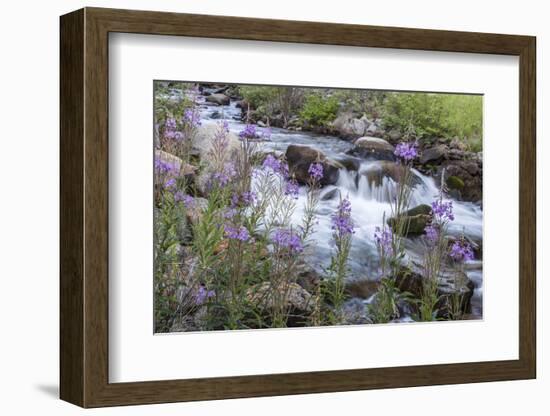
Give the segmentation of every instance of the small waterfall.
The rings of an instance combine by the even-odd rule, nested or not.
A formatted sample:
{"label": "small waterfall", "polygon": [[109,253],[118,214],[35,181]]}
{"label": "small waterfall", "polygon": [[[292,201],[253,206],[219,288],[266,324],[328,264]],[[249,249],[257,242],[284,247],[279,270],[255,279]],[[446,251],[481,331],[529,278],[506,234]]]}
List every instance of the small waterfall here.
{"label": "small waterfall", "polygon": [[[398,164],[390,161],[361,160],[357,170],[340,169],[337,184],[323,188],[317,208],[317,223],[311,238],[312,246],[307,252],[307,262],[320,273],[325,273],[325,268],[329,266],[334,250],[331,216],[337,208],[339,201],[338,195],[349,198],[352,208],[352,218],[356,228],[353,237],[349,263],[350,279],[375,279],[379,273],[379,257],[374,238],[375,229],[380,226],[392,215],[391,202],[396,194],[400,169]],[[304,145],[319,150],[331,160],[341,160],[353,146],[351,143],[332,136],[314,134],[309,132],[290,131],[282,128],[272,128],[271,140],[261,143],[263,152],[277,152],[284,153],[290,144]],[[456,235],[464,234],[476,241],[482,240],[482,224],[483,214],[480,206],[473,203],[453,200],[455,219],[449,226],[449,233]],[[411,208],[421,204],[430,204],[439,197],[439,186],[432,177],[426,176],[413,169],[413,187],[410,203]],[[212,106],[202,103],[200,112],[205,124],[218,122],[212,117],[216,111],[228,119],[230,131],[237,133],[244,128],[244,124],[239,118],[240,111],[233,102],[228,106]],[[306,202],[306,187],[301,187],[295,210],[291,219],[293,226],[301,226]],[[466,272],[480,286],[476,288],[473,302],[475,310],[480,309],[482,293],[481,280],[481,262],[478,267]],[[418,259],[425,249],[421,238],[407,239],[406,246],[407,255],[411,259]]]}

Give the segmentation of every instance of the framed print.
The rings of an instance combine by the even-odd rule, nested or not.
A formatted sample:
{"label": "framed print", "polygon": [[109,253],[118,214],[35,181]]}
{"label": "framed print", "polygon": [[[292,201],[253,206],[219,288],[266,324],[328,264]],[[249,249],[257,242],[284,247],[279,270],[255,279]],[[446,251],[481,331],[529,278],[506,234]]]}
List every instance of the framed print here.
{"label": "framed print", "polygon": [[85,407],[92,407],[523,379],[536,377],[535,288],[535,37],[89,8],[61,16],[61,399]]}

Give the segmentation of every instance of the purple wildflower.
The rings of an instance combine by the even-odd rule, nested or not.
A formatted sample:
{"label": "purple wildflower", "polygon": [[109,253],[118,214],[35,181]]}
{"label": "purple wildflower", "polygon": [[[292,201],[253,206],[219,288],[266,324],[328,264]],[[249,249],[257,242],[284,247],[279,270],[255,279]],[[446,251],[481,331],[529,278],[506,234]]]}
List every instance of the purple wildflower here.
{"label": "purple wildflower", "polygon": [[276,158],[270,154],[265,159],[262,165],[264,169],[269,170],[269,169],[276,173],[281,175],[286,178],[288,176],[289,172],[288,164],[287,163]]}
{"label": "purple wildflower", "polygon": [[274,233],[272,237],[272,242],[281,248],[287,249],[291,253],[299,253],[303,251],[303,247],[302,242],[299,236],[288,229],[277,229]]}
{"label": "purple wildflower", "polygon": [[426,239],[430,245],[435,245],[439,238],[439,232],[438,228],[433,225],[429,225],[425,228],[424,232],[425,230]]}
{"label": "purple wildflower", "polygon": [[228,208],[223,212],[223,216],[224,218],[229,220],[233,218],[237,215],[237,210],[234,208]]}
{"label": "purple wildflower", "polygon": [[183,121],[189,126],[195,128],[201,125],[200,115],[199,112],[194,109],[189,108],[184,111]]}
{"label": "purple wildflower", "polygon": [[215,296],[215,292],[212,290],[207,290],[207,288],[203,285],[201,285],[195,295],[195,303],[196,305],[200,305],[204,304],[207,300],[214,296]]}
{"label": "purple wildflower", "polygon": [[454,221],[453,206],[452,201],[447,201],[445,202],[441,200],[437,200],[431,203],[432,209],[432,213],[437,220],[442,221]]}
{"label": "purple wildflower", "polygon": [[173,178],[168,178],[164,183],[164,188],[170,190],[174,190],[176,187],[176,180]]}
{"label": "purple wildflower", "polygon": [[391,229],[384,227],[382,230],[379,226],[375,228],[374,238],[377,245],[380,251],[386,256],[393,256],[393,235]]}
{"label": "purple wildflower", "polygon": [[177,168],[176,164],[167,161],[157,157],[155,160],[155,169],[158,174],[175,174],[177,170]]}
{"label": "purple wildflower", "polygon": [[451,258],[458,262],[468,261],[474,259],[474,253],[471,245],[462,239],[454,242],[452,246],[449,254]]}
{"label": "purple wildflower", "polygon": [[394,152],[395,155],[407,162],[412,160],[418,156],[417,148],[417,144],[414,142],[402,142],[397,145]]}
{"label": "purple wildflower", "polygon": [[167,118],[164,126],[166,131],[167,130],[175,130],[177,126],[176,120],[173,118]]}
{"label": "purple wildflower", "polygon": [[182,202],[185,207],[189,209],[194,207],[196,202],[194,198],[190,195],[185,194],[181,191],[177,191],[174,195],[174,200],[177,202]]}
{"label": "purple wildflower", "polygon": [[218,172],[214,172],[211,176],[211,181],[216,183],[220,187],[226,186],[232,178],[236,175],[236,171],[233,163],[229,162],[224,165],[223,171]]}
{"label": "purple wildflower", "polygon": [[240,205],[243,206],[248,206],[252,204],[256,201],[256,193],[252,191],[246,191],[241,194],[235,193],[234,193],[231,198],[231,207],[235,207]]}
{"label": "purple wildflower", "polygon": [[256,131],[256,126],[252,124],[247,124],[244,130],[243,130],[239,133],[239,137],[242,139],[254,139],[258,138],[258,135]]}
{"label": "purple wildflower", "polygon": [[235,227],[226,224],[224,227],[225,235],[227,238],[237,240],[244,242],[248,241],[250,239],[250,235],[248,231],[244,226]]}
{"label": "purple wildflower", "polygon": [[295,179],[291,179],[286,183],[285,188],[285,195],[289,196],[295,199],[297,199],[299,194],[299,186]]}
{"label": "purple wildflower", "polygon": [[323,165],[320,163],[316,162],[311,164],[310,165],[308,171],[310,177],[316,181],[320,181],[323,177],[324,172],[323,169]]}
{"label": "purple wildflower", "polygon": [[177,141],[182,142],[185,137],[183,133],[178,131],[174,132],[174,133],[172,138],[176,140]]}
{"label": "purple wildflower", "polygon": [[332,228],[335,232],[339,238],[349,235],[354,234],[354,226],[353,222],[351,218],[351,204],[348,198],[343,198],[340,202],[336,212],[332,214],[331,219],[332,224]]}

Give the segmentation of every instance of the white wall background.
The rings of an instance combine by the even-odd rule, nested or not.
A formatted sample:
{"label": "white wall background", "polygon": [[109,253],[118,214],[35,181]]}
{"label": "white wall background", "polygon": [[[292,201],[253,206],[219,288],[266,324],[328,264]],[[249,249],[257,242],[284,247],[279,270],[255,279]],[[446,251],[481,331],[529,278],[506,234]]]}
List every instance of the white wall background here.
{"label": "white wall background", "polygon": [[0,297],[1,336],[0,349],[0,409],[2,414],[42,414],[71,415],[83,413],[80,409],[58,400],[58,153],[58,123],[59,53],[58,16],[83,6],[96,6],[287,19],[536,35],[538,39],[538,213],[538,301],[539,359],[537,380],[330,394],[311,395],[133,407],[86,411],[89,415],[259,415],[301,414],[332,415],[343,413],[368,414],[446,415],[546,415],[550,409],[550,360],[546,359],[545,349],[550,332],[543,330],[549,310],[544,304],[550,298],[544,278],[550,263],[543,257],[550,229],[541,212],[550,209],[547,194],[543,189],[549,170],[543,164],[550,156],[550,146],[543,140],[545,104],[550,102],[546,62],[550,54],[550,29],[545,2],[533,0],[513,1],[481,1],[462,0],[458,2],[392,0],[368,1],[341,0],[332,2],[285,0],[267,2],[239,0],[224,3],[214,0],[173,1],[168,0],[74,1],[65,0],[35,1],[4,2],[0,18],[1,37],[0,90],[0,188],[3,192],[0,207]]}

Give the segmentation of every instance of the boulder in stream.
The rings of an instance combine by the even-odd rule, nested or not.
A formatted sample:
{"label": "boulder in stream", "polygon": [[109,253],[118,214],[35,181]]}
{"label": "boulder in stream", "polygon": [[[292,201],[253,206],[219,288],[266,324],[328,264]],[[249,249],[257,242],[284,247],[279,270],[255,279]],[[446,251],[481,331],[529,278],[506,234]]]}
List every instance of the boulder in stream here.
{"label": "boulder in stream", "polygon": [[213,103],[219,105],[229,105],[230,101],[230,98],[224,94],[218,93],[214,93],[208,96],[204,99],[208,102]]}
{"label": "boulder in stream", "polygon": [[321,186],[329,185],[333,185],[338,181],[339,175],[339,169],[343,167],[342,165],[335,161],[330,160],[319,150],[307,146],[293,145],[289,145],[286,151],[286,157],[289,167],[290,174],[301,184],[306,184],[310,181],[309,168],[312,163],[321,163],[323,166],[323,177],[320,182]]}
{"label": "boulder in stream", "polygon": [[366,159],[394,161],[396,159],[394,153],[395,147],[383,139],[375,137],[365,136],[357,139],[354,143],[354,147],[348,151],[348,154]]}

